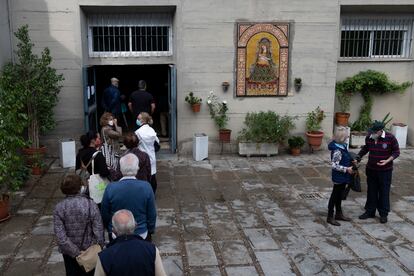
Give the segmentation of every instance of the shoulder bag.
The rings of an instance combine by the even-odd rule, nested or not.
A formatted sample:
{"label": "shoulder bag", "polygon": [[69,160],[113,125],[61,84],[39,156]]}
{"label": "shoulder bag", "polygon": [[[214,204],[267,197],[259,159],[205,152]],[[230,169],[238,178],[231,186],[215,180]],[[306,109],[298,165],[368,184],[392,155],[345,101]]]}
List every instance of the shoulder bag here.
{"label": "shoulder bag", "polygon": [[89,197],[97,204],[101,203],[103,196],[104,192],[109,181],[106,177],[102,177],[98,174],[95,174],[94,167],[94,159],[97,154],[99,154],[99,151],[95,152],[92,158],[92,174],[89,179],[88,182]]}
{"label": "shoulder bag", "polygon": [[[100,245],[95,243],[89,247],[79,255],[76,258],[77,263],[86,271],[84,272],[89,272],[95,269],[97,261],[98,255],[98,253],[102,251],[102,249]],[[90,224],[92,227],[91,220],[91,214],[90,207],[91,209],[89,198],[88,200],[88,213],[89,211],[88,219],[84,232],[81,245],[83,246],[84,241],[87,234],[87,229]]]}

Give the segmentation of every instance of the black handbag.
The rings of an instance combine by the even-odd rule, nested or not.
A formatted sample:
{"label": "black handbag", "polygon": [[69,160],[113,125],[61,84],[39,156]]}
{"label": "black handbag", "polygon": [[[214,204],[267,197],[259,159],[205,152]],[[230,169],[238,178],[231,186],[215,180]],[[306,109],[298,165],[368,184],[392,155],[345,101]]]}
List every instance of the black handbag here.
{"label": "black handbag", "polygon": [[154,148],[155,152],[158,152],[160,149],[160,144],[156,141],[154,141]]}

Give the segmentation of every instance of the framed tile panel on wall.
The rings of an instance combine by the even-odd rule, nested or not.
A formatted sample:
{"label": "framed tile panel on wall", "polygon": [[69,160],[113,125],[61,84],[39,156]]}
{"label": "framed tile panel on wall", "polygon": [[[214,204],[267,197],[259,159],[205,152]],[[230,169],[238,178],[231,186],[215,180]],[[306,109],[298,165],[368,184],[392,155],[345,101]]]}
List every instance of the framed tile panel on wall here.
{"label": "framed tile panel on wall", "polygon": [[288,92],[289,40],[289,23],[246,23],[237,23],[237,45],[236,58],[237,62],[236,89],[236,96],[240,97],[259,96],[287,96]]}

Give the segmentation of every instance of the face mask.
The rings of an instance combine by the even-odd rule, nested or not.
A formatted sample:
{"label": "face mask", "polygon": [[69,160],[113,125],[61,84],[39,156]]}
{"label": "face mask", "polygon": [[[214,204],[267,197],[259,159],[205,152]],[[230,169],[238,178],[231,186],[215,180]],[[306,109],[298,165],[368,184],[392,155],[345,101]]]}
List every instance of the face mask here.
{"label": "face mask", "polygon": [[117,237],[113,231],[111,235],[113,239],[116,239]]}
{"label": "face mask", "polygon": [[113,120],[111,120],[107,123],[111,126],[115,125],[114,124]]}
{"label": "face mask", "polygon": [[372,139],[377,140],[379,136],[377,135],[379,134],[374,133],[376,134],[372,134],[371,137]]}
{"label": "face mask", "polygon": [[100,147],[101,143],[101,142],[100,138],[96,138],[95,142],[95,146],[98,147]]}
{"label": "face mask", "polygon": [[142,126],[142,124],[140,120],[138,119],[136,120],[136,124],[138,127]]}
{"label": "face mask", "polygon": [[81,185],[83,186],[81,186],[80,194],[85,194],[86,190],[86,186]]}

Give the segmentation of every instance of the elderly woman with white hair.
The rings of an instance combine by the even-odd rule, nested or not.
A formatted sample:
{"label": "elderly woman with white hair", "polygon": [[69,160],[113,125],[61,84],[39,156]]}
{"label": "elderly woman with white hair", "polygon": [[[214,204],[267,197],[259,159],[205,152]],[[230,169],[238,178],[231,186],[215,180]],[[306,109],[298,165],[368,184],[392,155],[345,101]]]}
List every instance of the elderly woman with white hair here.
{"label": "elderly woman with white hair", "polygon": [[106,249],[99,253],[99,257],[96,265],[95,276],[119,275],[166,276],[163,266],[159,251],[154,244],[144,241],[140,236],[134,235],[136,224],[133,214],[128,210],[122,209],[124,210],[119,210],[113,215],[112,220],[114,240],[110,243]]}
{"label": "elderly woman with white hair", "polygon": [[[335,226],[340,226],[338,220],[345,221],[349,221],[351,220],[343,215],[341,204],[342,202],[342,197],[345,190],[346,185],[351,182],[351,175],[353,174],[352,159],[347,149],[346,141],[348,137],[347,131],[345,127],[338,127],[335,133],[333,141],[331,141],[328,147],[331,152],[331,161],[332,173],[333,189],[329,200],[328,207],[328,213],[327,222]],[[334,206],[336,210],[335,218],[334,215]]]}
{"label": "elderly woman with white hair", "polygon": [[111,219],[115,212],[122,209],[126,209],[131,211],[137,223],[134,233],[146,240],[151,240],[151,234],[155,231],[156,215],[156,209],[154,195],[151,187],[148,182],[136,179],[136,175],[139,167],[139,160],[135,154],[130,153],[123,156],[120,160],[120,169],[123,176],[119,181],[110,183],[106,188],[103,197],[101,205],[101,211],[103,223],[107,229],[110,236],[110,240],[114,239],[112,228],[113,228]]}

